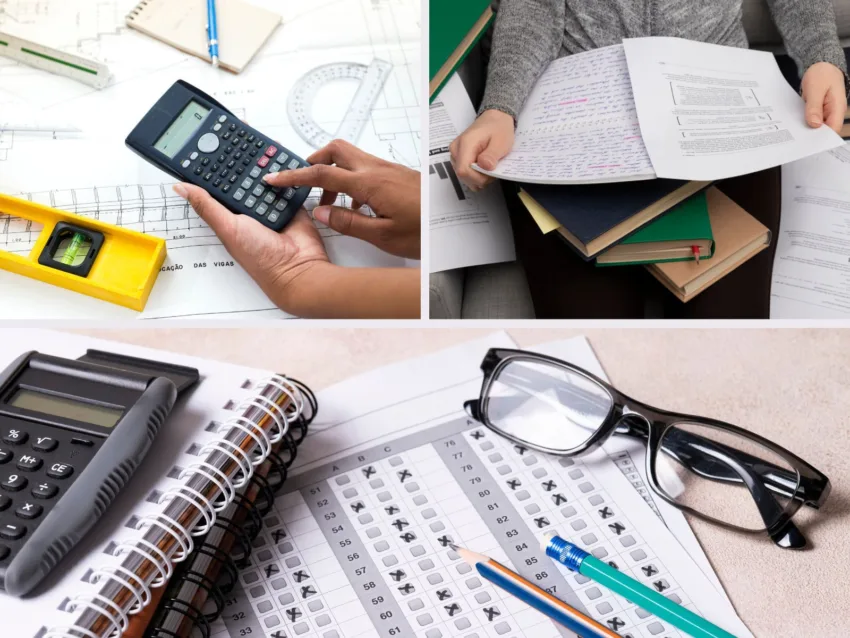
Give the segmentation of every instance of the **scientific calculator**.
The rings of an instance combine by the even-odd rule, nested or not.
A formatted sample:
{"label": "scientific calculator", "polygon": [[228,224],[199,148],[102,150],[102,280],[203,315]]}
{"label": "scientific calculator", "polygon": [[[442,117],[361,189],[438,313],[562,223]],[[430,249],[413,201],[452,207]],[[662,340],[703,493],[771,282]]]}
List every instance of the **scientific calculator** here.
{"label": "scientific calculator", "polygon": [[10,595],[22,596],[39,584],[96,523],[138,467],[173,406],[180,388],[190,387],[198,378],[198,370],[93,351],[76,361],[33,352],[25,353],[0,373],[0,588]]}
{"label": "scientific calculator", "polygon": [[213,98],[182,80],[175,83],[157,102],[143,118],[126,139],[127,146],[146,160],[179,180],[202,187],[214,198],[233,213],[249,215],[274,231],[281,231],[304,203],[310,192],[310,187],[284,188],[269,187],[263,180],[265,174],[305,167],[309,164],[289,150],[246,124]]}

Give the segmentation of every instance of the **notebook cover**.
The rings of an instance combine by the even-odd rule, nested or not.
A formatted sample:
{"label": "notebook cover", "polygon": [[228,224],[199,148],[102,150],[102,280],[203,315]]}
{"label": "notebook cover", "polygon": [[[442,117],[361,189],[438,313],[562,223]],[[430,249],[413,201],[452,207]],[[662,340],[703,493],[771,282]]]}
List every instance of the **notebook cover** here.
{"label": "notebook cover", "polygon": [[[681,180],[656,179],[650,180],[617,183],[613,184],[559,185],[521,184],[522,189],[557,220],[560,225],[586,246],[591,241],[689,183]],[[586,256],[575,250],[586,260],[593,258],[595,254]]]}
{"label": "notebook cover", "polygon": [[494,15],[490,7],[492,0],[431,0],[429,7],[429,22],[431,29],[429,44],[429,94],[431,101],[436,96],[449,77],[463,61],[471,48],[476,44],[492,21]]}
{"label": "notebook cover", "polygon": [[653,242],[678,241],[685,240],[709,240],[713,239],[705,191],[702,191],[671,208],[667,214],[654,220],[650,223],[622,241],[621,244],[639,244]]}
{"label": "notebook cover", "polygon": [[[145,0],[126,16],[127,25],[147,35],[185,52],[210,61],[207,36],[207,3],[202,0],[191,2],[175,2],[171,0]],[[222,68],[235,73],[241,72],[264,44],[281,22],[281,15],[239,0],[216,0],[220,63]]]}
{"label": "notebook cover", "polygon": [[[715,187],[711,187],[706,192],[709,214],[715,242],[715,252],[712,259],[696,262],[692,260],[677,262],[650,264],[645,267],[682,301],[687,301],[736,268],[770,244],[771,236],[769,229]],[[737,263],[732,263],[728,260],[761,237],[765,238],[763,244]],[[689,293],[684,288],[703,275],[708,275],[708,281]]]}

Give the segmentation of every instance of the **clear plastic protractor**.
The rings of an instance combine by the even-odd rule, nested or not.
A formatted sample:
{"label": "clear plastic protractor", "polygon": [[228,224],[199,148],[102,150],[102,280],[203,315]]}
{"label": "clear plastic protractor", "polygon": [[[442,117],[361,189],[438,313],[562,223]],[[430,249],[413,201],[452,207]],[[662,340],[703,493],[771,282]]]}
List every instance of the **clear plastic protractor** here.
{"label": "clear plastic protractor", "polygon": [[[369,119],[371,112],[381,93],[392,69],[392,63],[375,58],[369,65],[358,63],[333,63],[317,67],[307,73],[298,80],[289,95],[287,103],[287,111],[292,126],[300,136],[314,148],[321,148],[337,137],[356,144]],[[318,93],[326,84],[341,80],[358,81],[358,88],[347,108],[342,122],[336,131],[327,131],[316,122],[313,115],[313,105]]]}

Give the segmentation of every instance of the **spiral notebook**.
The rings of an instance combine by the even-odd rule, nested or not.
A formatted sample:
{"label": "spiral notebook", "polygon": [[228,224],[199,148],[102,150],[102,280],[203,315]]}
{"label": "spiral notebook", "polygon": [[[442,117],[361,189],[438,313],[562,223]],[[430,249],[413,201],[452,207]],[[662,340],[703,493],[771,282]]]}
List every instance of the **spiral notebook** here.
{"label": "spiral notebook", "polygon": [[[126,25],[183,51],[209,61],[207,33],[207,6],[205,0],[143,0],[126,16]],[[240,0],[217,0],[217,20],[219,39],[220,67],[239,74],[257,53],[281,22],[281,15]]]}
{"label": "spiral notebook", "polygon": [[[30,349],[73,359],[92,348],[198,368],[202,377],[197,387],[179,400],[139,469],[93,529],[33,594],[23,600],[0,594],[0,614],[4,636],[44,638],[97,638],[126,635],[134,619],[147,613],[155,598],[164,599],[163,588],[179,573],[187,579],[187,561],[194,564],[198,557],[216,559],[222,555],[221,542],[227,534],[243,541],[261,524],[256,509],[273,500],[317,407],[311,391],[298,381],[266,371],[224,364],[154,350],[47,331],[17,331],[14,339],[0,343],[0,358],[11,359]],[[224,569],[235,569],[238,564],[223,558]],[[208,581],[197,579],[205,587]]]}

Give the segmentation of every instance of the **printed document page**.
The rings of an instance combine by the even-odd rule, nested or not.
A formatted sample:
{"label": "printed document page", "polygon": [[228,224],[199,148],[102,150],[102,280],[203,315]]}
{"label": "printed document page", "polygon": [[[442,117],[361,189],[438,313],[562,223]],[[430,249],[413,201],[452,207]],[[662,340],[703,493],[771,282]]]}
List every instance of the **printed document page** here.
{"label": "printed document page", "polygon": [[475,111],[461,79],[454,73],[430,108],[429,171],[430,209],[430,272],[437,272],[446,270],[516,260],[512,230],[505,201],[499,184],[493,184],[478,192],[472,192],[460,182],[451,163],[449,149],[451,142],[475,120]]}
{"label": "printed document page", "polygon": [[535,84],[518,119],[514,149],[500,162],[494,171],[486,171],[476,166],[477,171],[512,181],[548,184],[563,184],[615,182],[655,178],[655,173],[642,139],[625,57],[622,45],[614,45],[561,58],[551,63]]}
{"label": "printed document page", "polygon": [[850,319],[850,143],[843,147],[782,166],[782,203],[781,220],[773,267],[770,315],[771,319]]}
{"label": "printed document page", "polygon": [[804,120],[804,102],[783,77],[771,53],[696,42],[677,38],[654,37],[623,40],[623,44],[643,139],[658,177],[691,180],[716,180],[766,169],[840,146],[841,138],[826,126],[811,130]]}

